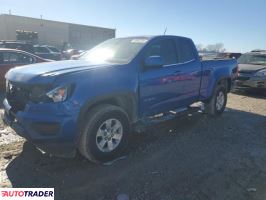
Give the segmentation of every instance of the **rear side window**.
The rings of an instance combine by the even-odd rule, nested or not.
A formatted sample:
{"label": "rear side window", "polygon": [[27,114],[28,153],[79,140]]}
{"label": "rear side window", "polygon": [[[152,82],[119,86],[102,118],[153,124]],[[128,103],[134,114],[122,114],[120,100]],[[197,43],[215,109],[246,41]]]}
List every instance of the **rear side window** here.
{"label": "rear side window", "polygon": [[49,50],[47,48],[43,47],[34,47],[35,52],[40,53],[49,53]]}
{"label": "rear side window", "polygon": [[32,53],[33,51],[33,46],[31,44],[15,43],[2,43],[1,45],[0,43],[0,47],[14,49],[22,50],[28,52]]}
{"label": "rear side window", "polygon": [[57,48],[49,46],[48,48],[52,51],[55,52],[60,52]]}
{"label": "rear side window", "polygon": [[195,59],[195,55],[194,53],[195,49],[192,41],[187,39],[178,39],[177,42],[178,55],[178,59],[179,63],[183,63],[191,61]]}
{"label": "rear side window", "polygon": [[163,40],[153,43],[147,50],[145,58],[146,56],[146,58],[150,56],[160,56],[162,57],[164,61],[164,65],[168,65],[177,63],[177,60],[176,49],[174,41],[170,39],[165,39],[167,40]]}
{"label": "rear side window", "polygon": [[18,62],[18,57],[17,53],[3,52],[3,64],[17,64]]}
{"label": "rear side window", "polygon": [[29,64],[34,62],[35,60],[34,58],[25,54],[21,53],[7,52],[3,52],[3,64]]}

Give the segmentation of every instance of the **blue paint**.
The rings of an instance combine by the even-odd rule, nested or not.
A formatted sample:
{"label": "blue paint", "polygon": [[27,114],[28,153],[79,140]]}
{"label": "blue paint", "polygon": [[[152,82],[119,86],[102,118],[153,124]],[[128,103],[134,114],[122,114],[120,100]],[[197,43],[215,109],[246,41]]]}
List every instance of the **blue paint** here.
{"label": "blue paint", "polygon": [[[148,69],[144,67],[145,54],[151,45],[159,41],[170,40],[177,43],[181,41],[188,41],[192,43],[192,40],[183,37],[171,36],[158,36],[154,37],[144,37],[147,41],[130,62],[126,63],[111,63],[105,62],[99,63],[95,63],[84,60],[62,61],[37,64],[14,68],[6,74],[6,79],[12,83],[31,86],[42,85],[47,86],[47,90],[66,85],[73,85],[73,90],[71,95],[63,102],[48,102],[36,103],[29,101],[26,105],[25,109],[17,112],[16,117],[25,130],[25,137],[40,146],[44,144],[55,144],[59,150],[62,145],[63,151],[70,152],[75,149],[79,132],[78,125],[78,120],[81,113],[88,103],[95,102],[106,97],[117,97],[120,95],[127,96],[135,101],[137,113],[135,122],[148,116],[180,107],[188,106],[194,102],[207,100],[212,94],[213,89],[218,80],[225,78],[231,80],[235,75],[233,72],[237,65],[236,60],[222,60],[200,61],[195,47],[193,43],[193,51],[194,59],[187,62],[178,62],[173,64],[153,67]],[[37,122],[55,122],[60,124],[60,131],[56,134],[51,136],[43,135],[33,130],[31,125]],[[161,59],[151,60],[150,64],[160,65]]]}

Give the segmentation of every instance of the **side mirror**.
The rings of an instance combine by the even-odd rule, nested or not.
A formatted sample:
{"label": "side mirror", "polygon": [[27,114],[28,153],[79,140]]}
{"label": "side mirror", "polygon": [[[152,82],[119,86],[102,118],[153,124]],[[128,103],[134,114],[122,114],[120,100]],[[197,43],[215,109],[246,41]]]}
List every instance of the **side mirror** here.
{"label": "side mirror", "polygon": [[164,62],[161,56],[150,56],[146,58],[145,61],[145,66],[148,67],[158,67],[163,66]]}

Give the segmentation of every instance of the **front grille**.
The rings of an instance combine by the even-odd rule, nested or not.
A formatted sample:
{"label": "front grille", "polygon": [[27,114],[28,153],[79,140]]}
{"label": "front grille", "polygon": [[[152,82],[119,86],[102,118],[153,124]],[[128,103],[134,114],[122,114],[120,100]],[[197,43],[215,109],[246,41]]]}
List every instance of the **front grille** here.
{"label": "front grille", "polygon": [[237,79],[237,80],[244,81],[245,81],[250,79],[251,78],[247,76],[243,76],[239,75]]}
{"label": "front grille", "polygon": [[253,76],[254,72],[255,71],[246,70],[243,70],[239,71],[239,72],[237,80],[244,81],[248,80]]}
{"label": "front grille", "polygon": [[253,70],[240,70],[239,73],[248,75],[252,75],[257,72]]}
{"label": "front grille", "polygon": [[21,111],[25,109],[25,106],[29,99],[30,90],[29,86],[27,86],[10,82],[7,82],[6,93],[6,97],[11,107],[12,111],[16,113],[16,112]]}
{"label": "front grille", "polygon": [[262,81],[258,82],[257,83],[257,87],[260,88],[264,88],[265,86],[264,82]]}
{"label": "front grille", "polygon": [[236,81],[235,84],[235,86],[240,87],[248,87],[250,86],[244,85],[244,81]]}

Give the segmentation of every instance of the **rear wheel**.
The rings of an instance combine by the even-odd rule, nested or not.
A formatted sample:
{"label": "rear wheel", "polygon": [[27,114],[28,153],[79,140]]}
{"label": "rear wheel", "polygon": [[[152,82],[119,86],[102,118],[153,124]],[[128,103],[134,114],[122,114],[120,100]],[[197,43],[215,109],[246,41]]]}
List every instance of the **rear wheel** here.
{"label": "rear wheel", "polygon": [[124,110],[117,106],[109,105],[100,105],[90,110],[83,128],[79,142],[79,149],[80,153],[88,159],[94,162],[103,162],[111,160],[119,156],[125,149],[128,141],[129,123],[128,115]]}
{"label": "rear wheel", "polygon": [[204,107],[205,113],[206,113],[213,116],[221,115],[224,111],[226,106],[227,100],[227,96],[226,87],[222,85],[217,85],[210,100],[204,104],[205,108]]}

